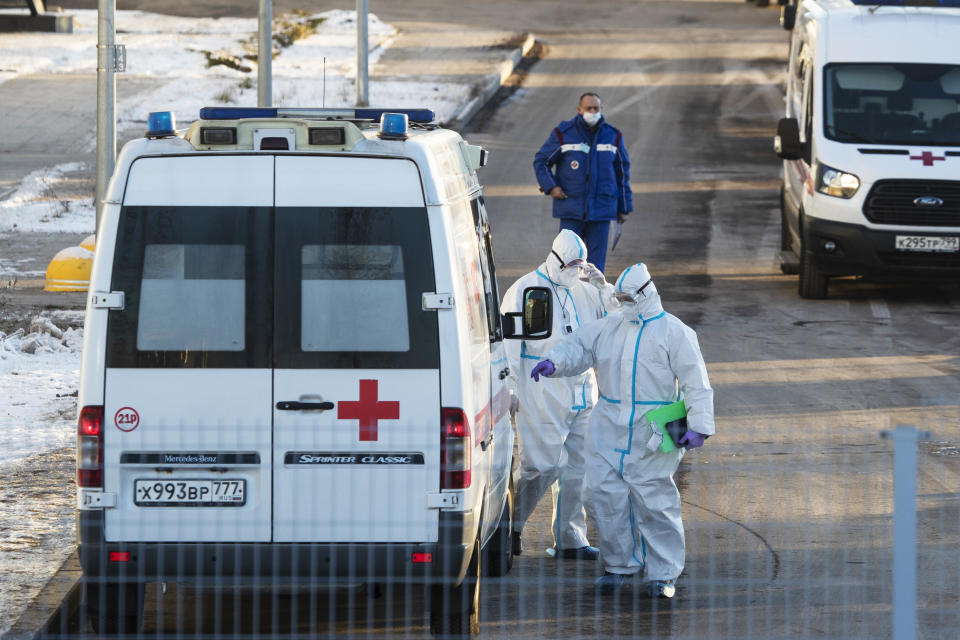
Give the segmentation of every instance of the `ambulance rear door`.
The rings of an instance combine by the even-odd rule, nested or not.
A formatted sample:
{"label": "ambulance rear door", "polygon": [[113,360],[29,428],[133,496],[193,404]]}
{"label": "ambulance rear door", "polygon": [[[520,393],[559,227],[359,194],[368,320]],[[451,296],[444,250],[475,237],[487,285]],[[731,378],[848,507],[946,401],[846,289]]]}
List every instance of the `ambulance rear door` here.
{"label": "ambulance rear door", "polygon": [[410,159],[287,155],[276,157],[275,232],[274,436],[273,447],[274,473],[273,540],[278,542],[426,542],[438,540],[438,509],[428,508],[428,495],[440,489],[440,363],[437,310],[424,309],[423,294],[436,291],[431,236],[419,170]]}
{"label": "ambulance rear door", "polygon": [[105,539],[111,541],[204,542],[268,542],[271,534],[271,386],[272,282],[269,271],[273,173],[273,157],[238,155],[143,157],[131,165],[117,231],[110,290],[123,294],[124,305],[109,312],[105,358],[104,491],[117,495],[115,507],[105,509]]}

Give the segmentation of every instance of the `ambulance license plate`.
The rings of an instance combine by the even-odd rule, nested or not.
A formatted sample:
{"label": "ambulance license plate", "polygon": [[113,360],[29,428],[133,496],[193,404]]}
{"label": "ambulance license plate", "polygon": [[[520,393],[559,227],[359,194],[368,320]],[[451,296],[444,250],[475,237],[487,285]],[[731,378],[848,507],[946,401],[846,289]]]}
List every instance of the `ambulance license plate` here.
{"label": "ambulance license plate", "polygon": [[159,507],[202,507],[206,506],[225,507],[243,506],[245,502],[245,479],[232,480],[228,479],[206,480],[152,480],[135,480],[135,502],[136,506]]}
{"label": "ambulance license plate", "polygon": [[901,236],[897,235],[895,239],[895,249],[903,251],[946,252],[957,252],[960,248],[960,237],[922,236]]}

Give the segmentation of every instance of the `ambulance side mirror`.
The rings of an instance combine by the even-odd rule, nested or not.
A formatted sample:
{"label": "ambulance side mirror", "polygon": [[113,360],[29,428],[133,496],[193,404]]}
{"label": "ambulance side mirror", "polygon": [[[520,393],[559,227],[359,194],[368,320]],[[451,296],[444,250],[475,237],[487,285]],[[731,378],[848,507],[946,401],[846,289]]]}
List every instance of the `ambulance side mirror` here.
{"label": "ambulance side mirror", "polygon": [[508,339],[516,339],[535,340],[549,338],[552,332],[552,299],[550,290],[543,287],[529,287],[524,290],[522,312],[511,312],[504,314],[502,320],[504,337]]}
{"label": "ambulance side mirror", "polygon": [[488,154],[487,150],[477,145],[471,145],[462,140],[460,145],[463,156],[468,167],[471,171],[475,171],[480,168],[486,166],[488,159]]}
{"label": "ambulance side mirror", "polygon": [[803,145],[800,140],[799,124],[796,118],[783,118],[778,121],[777,134],[774,139],[774,150],[780,158],[787,160],[796,160],[802,158],[804,154],[804,150]]}

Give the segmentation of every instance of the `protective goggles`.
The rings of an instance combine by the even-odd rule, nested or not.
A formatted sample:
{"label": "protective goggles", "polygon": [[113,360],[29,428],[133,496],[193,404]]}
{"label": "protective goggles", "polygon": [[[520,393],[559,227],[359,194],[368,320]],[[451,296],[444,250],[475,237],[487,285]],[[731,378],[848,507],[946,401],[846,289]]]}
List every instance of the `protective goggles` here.
{"label": "protective goggles", "polygon": [[631,304],[638,304],[641,298],[645,297],[644,289],[652,282],[652,278],[642,285],[634,294],[626,291],[615,291],[612,295],[612,300],[616,306],[621,306]]}
{"label": "protective goggles", "polygon": [[560,263],[560,269],[563,270],[569,268],[579,268],[584,266],[585,262],[581,259],[575,259],[565,264],[560,256],[556,252],[552,250],[553,255],[557,258]]}

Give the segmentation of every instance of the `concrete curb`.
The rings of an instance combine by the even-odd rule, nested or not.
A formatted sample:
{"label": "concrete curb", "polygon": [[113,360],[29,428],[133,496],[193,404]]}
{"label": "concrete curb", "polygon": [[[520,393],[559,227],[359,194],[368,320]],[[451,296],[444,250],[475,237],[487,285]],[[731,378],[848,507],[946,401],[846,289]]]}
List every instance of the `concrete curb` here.
{"label": "concrete curb", "polygon": [[471,99],[459,109],[449,121],[443,123],[444,127],[455,129],[463,128],[493,97],[511,75],[524,57],[528,54],[536,43],[536,37],[531,33],[527,33],[524,41],[520,47],[512,51],[507,59],[501,63],[498,71],[489,74],[477,84],[478,94]]}

